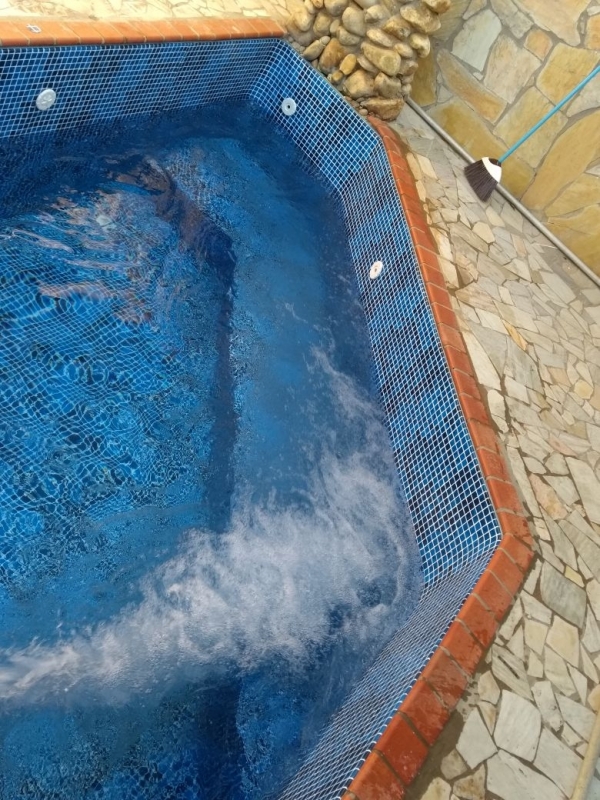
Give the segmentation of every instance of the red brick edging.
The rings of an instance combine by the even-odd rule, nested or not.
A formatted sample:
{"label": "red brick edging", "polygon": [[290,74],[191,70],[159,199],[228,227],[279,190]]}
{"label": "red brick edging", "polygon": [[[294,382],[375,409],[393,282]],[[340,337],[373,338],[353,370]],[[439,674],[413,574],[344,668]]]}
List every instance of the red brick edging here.
{"label": "red brick edging", "polygon": [[474,370],[439,265],[437,251],[413,177],[398,139],[389,126],[375,118],[369,118],[385,147],[396,186],[410,230],[429,301],[458,396],[500,524],[503,536],[497,550],[439,646],[344,795],[344,800],[402,800],[451,714],[520,588],[533,557],[533,542],[520,500],[512,482],[478,387]]}
{"label": "red brick edging", "polygon": [[204,17],[184,18],[171,18],[152,21],[137,19],[119,19],[103,21],[87,19],[62,19],[39,17],[0,18],[0,47],[89,44],[95,45],[174,41],[205,41],[273,37],[282,37],[285,32],[279,24],[269,18],[238,18],[224,19]]}

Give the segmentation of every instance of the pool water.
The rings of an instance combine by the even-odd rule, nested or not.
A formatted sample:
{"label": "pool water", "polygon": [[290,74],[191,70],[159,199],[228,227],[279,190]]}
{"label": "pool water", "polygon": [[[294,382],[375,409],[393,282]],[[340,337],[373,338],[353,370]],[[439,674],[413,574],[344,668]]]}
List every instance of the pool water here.
{"label": "pool water", "polygon": [[286,785],[350,690],[415,606],[420,592],[420,560],[393,462],[339,200],[288,139],[250,105],[223,104],[163,117],[148,116],[72,132],[12,140],[0,150],[0,593],[0,798],[148,800],[274,797]]}

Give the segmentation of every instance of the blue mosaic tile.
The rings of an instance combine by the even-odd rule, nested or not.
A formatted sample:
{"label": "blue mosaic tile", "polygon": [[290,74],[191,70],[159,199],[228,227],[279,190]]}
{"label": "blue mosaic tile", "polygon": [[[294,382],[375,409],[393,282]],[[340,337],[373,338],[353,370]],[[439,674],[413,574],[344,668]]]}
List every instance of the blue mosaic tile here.
{"label": "blue mosaic tile", "polygon": [[[0,141],[16,137],[26,146],[32,134],[51,134],[94,121],[201,106],[219,100],[249,99],[292,138],[296,145],[337,191],[343,207],[354,264],[370,332],[374,356],[394,454],[420,548],[425,588],[419,607],[358,684],[325,733],[323,739],[283,794],[284,798],[322,799],[340,795],[434,650],[499,542],[500,529],[457,398],[428,302],[411,240],[382,143],[374,131],[320,75],[282,41],[270,39],[226,42],[186,42],[140,45],[0,48]],[[56,106],[46,112],[37,111],[34,98],[46,87],[57,92]],[[298,105],[295,115],[287,117],[281,113],[281,101],[292,96]],[[385,269],[376,281],[369,280],[369,269],[374,261],[382,261]],[[35,529],[36,520],[27,519],[22,524]]]}

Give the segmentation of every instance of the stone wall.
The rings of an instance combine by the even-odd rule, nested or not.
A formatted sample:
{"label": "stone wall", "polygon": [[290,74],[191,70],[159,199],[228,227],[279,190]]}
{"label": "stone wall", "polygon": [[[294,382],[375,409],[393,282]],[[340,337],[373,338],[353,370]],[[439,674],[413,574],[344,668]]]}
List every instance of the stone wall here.
{"label": "stone wall", "polygon": [[404,97],[410,94],[414,75],[417,70],[419,58],[426,58],[430,52],[430,35],[441,28],[440,15],[450,7],[451,0],[425,0],[414,2],[402,0],[305,0],[293,12],[288,23],[288,32],[293,46],[334,84],[362,114],[374,113],[384,119],[395,119],[404,104]]}
{"label": "stone wall", "polygon": [[[600,0],[453,0],[452,8],[441,19],[441,26],[433,35],[431,53],[423,60],[414,80],[412,97],[475,157],[500,155],[600,62]],[[587,87],[506,162],[502,182],[560,238],[600,276],[600,76],[596,77]]]}

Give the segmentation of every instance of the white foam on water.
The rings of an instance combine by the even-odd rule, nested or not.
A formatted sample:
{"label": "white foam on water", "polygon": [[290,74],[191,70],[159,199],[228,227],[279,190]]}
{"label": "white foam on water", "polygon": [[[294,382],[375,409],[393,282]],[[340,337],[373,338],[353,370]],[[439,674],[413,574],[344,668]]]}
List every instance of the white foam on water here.
{"label": "white foam on water", "polygon": [[[404,518],[393,483],[375,467],[381,459],[382,427],[370,422],[373,406],[355,391],[350,380],[336,373],[322,356],[316,361],[330,376],[342,415],[368,415],[366,445],[342,458],[328,450],[315,467],[307,500],[301,507],[280,508],[275,501],[260,508],[240,499],[229,530],[218,537],[204,531],[190,531],[178,554],[147,576],[141,583],[142,600],[91,630],[77,632],[53,644],[33,642],[25,648],[0,650],[0,698],[17,703],[55,701],[66,694],[77,702],[124,703],[135,693],[163,693],[168,687],[187,680],[210,680],[230,670],[252,671],[277,658],[300,670],[316,649],[333,637],[350,636],[357,647],[389,638],[417,598],[414,576],[414,553]],[[364,587],[390,585],[384,601],[365,602]],[[332,627],[332,612],[343,607],[342,622]]]}

